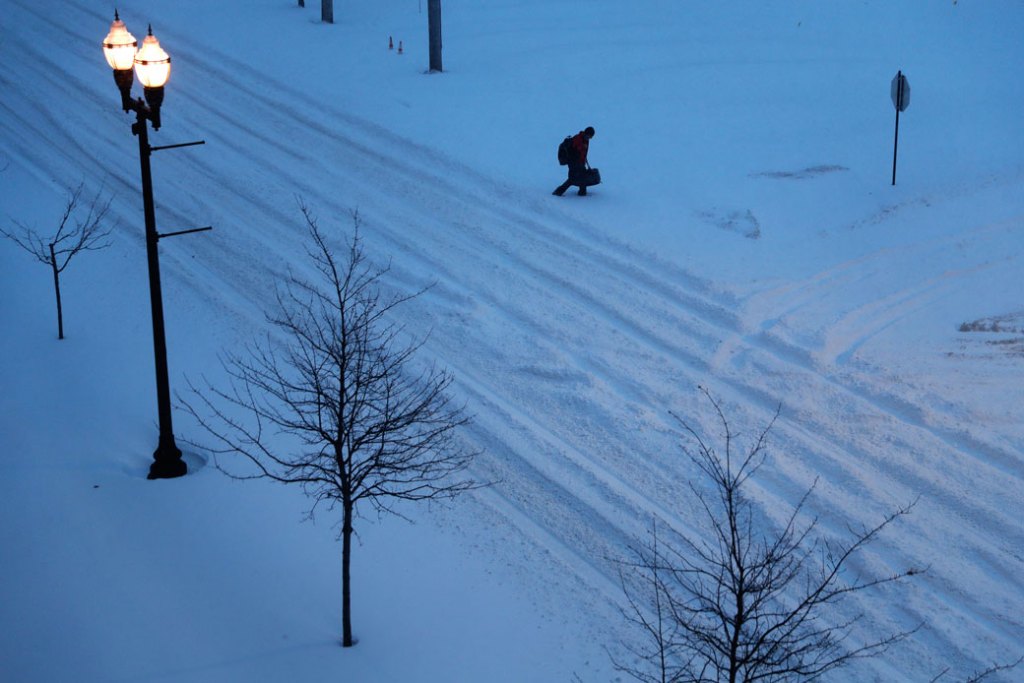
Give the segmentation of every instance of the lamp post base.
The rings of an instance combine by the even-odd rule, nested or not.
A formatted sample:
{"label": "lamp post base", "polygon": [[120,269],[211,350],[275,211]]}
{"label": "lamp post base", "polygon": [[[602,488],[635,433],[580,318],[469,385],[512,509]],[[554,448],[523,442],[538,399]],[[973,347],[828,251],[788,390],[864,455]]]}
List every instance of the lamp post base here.
{"label": "lamp post base", "polygon": [[151,465],[147,479],[152,480],[156,479],[173,478],[184,476],[187,472],[187,465],[182,459],[180,450],[175,445],[171,444],[170,446],[161,445],[154,453],[154,461]]}

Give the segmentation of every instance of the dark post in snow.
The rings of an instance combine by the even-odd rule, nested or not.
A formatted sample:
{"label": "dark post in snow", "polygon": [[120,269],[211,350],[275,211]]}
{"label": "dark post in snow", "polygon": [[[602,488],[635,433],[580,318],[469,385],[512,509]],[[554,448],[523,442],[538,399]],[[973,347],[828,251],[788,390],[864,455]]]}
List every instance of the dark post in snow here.
{"label": "dark post in snow", "polygon": [[428,20],[429,42],[429,71],[433,72],[435,71],[439,72],[443,71],[442,64],[442,41],[441,18],[441,5],[440,0],[428,0]]}
{"label": "dark post in snow", "polygon": [[891,90],[891,95],[896,111],[894,150],[893,170],[892,177],[892,185],[896,185],[896,167],[898,147],[899,118],[900,112],[905,111],[909,105],[910,97],[910,88],[909,83],[900,70],[892,81]]}
{"label": "dark post in snow", "polygon": [[[198,145],[203,141],[160,146],[149,146],[148,125],[157,131],[161,124],[161,108],[164,97],[164,87],[170,73],[170,57],[160,46],[150,29],[141,49],[135,50],[137,43],[115,11],[115,19],[103,44],[106,60],[113,70],[115,82],[120,91],[123,111],[136,113],[136,121],[130,129],[138,139],[151,306],[159,424],[159,439],[147,479],[175,478],[187,474],[187,468],[173,435],[159,261],[158,240],[164,237],[208,230],[210,227],[159,234],[156,226],[150,158],[154,151]],[[131,91],[134,79],[133,65],[143,85],[145,98],[133,98]]]}
{"label": "dark post in snow", "polygon": [[321,0],[322,20],[325,23],[334,23],[333,6],[333,0]]}
{"label": "dark post in snow", "polygon": [[144,218],[150,292],[158,407],[159,437],[148,479],[172,478],[184,475],[188,471],[180,450],[176,445],[173,433],[161,284],[157,243],[159,238],[156,228],[150,159],[152,149],[148,141],[147,119],[151,118],[140,106],[137,111],[137,121],[131,128],[139,140],[140,163],[144,210]]}

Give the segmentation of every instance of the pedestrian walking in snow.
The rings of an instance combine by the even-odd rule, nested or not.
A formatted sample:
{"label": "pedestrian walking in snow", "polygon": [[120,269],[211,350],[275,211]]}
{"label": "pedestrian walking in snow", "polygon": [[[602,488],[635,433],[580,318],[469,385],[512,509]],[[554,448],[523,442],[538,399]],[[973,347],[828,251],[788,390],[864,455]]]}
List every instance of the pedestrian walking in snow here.
{"label": "pedestrian walking in snow", "polygon": [[[595,134],[595,130],[592,126],[588,127],[566,141],[566,147],[565,162],[568,167],[568,176],[566,181],[552,192],[557,196],[562,196],[569,187],[575,185],[579,187],[578,195],[583,196],[587,195],[587,185],[594,184],[589,177],[588,168],[588,159],[589,143]],[[562,157],[560,152],[560,162]]]}

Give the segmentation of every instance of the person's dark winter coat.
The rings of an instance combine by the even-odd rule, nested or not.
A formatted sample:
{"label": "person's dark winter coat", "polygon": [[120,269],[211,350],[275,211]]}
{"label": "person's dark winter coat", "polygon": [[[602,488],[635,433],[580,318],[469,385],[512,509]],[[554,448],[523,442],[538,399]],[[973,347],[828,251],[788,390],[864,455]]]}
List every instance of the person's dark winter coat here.
{"label": "person's dark winter coat", "polygon": [[593,127],[588,127],[572,137],[570,146],[572,151],[568,160],[568,176],[566,181],[552,192],[555,196],[561,196],[571,186],[575,185],[579,187],[578,194],[582,196],[587,194],[586,173],[590,139],[594,137],[595,131]]}

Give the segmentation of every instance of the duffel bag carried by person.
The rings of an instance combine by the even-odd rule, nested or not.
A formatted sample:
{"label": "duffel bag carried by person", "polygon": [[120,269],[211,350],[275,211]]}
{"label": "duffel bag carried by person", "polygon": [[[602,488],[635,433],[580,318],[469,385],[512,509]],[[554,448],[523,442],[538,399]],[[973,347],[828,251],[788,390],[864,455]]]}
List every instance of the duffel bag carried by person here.
{"label": "duffel bag carried by person", "polygon": [[582,177],[587,187],[601,184],[601,177],[599,169],[595,168],[588,168],[583,171]]}

